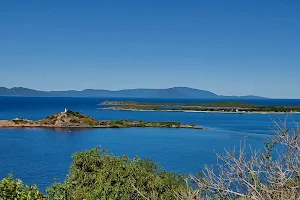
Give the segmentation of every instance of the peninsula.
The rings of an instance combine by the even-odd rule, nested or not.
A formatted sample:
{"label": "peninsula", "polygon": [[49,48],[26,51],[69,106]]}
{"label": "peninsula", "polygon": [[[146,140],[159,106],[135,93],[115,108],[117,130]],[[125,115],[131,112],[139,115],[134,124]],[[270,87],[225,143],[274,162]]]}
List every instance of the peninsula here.
{"label": "peninsula", "polygon": [[99,104],[106,106],[106,107],[100,109],[120,110],[141,111],[167,111],[190,112],[209,112],[232,113],[258,113],[262,114],[291,113],[300,113],[300,106],[293,106],[289,105],[283,106],[262,106],[254,104],[243,102],[222,102],[200,103],[168,103],[146,102],[122,101],[105,101]]}
{"label": "peninsula", "polygon": [[0,120],[0,128],[20,128],[29,127],[36,128],[34,127],[49,128],[119,128],[142,127],[147,127],[168,128],[177,128],[200,129],[204,128],[199,126],[194,125],[182,124],[178,122],[149,122],[141,121],[119,120],[97,120],[89,116],[82,114],[78,112],[74,112],[70,110],[64,112],[60,112],[53,115],[37,121],[16,118],[11,120]]}

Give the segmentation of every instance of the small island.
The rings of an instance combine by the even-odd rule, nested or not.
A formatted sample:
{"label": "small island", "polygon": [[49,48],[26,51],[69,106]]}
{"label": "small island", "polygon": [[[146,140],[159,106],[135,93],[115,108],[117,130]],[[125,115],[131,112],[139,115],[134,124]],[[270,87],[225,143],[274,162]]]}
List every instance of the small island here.
{"label": "small island", "polygon": [[26,128],[24,127],[33,128],[39,127],[44,128],[119,128],[142,127],[146,127],[167,128],[177,128],[200,129],[204,128],[196,125],[182,124],[178,122],[149,122],[141,121],[119,120],[97,120],[89,116],[82,114],[78,112],[74,112],[70,110],[65,110],[64,112],[60,112],[53,115],[40,120],[36,121],[25,119],[16,118],[11,120],[0,120],[0,128]]}
{"label": "small island", "polygon": [[107,107],[99,109],[119,110],[136,111],[162,111],[193,112],[206,112],[229,113],[235,113],[242,114],[244,113],[248,114],[252,113],[261,114],[270,114],[293,113],[300,113],[300,106],[294,105],[262,106],[254,104],[243,102],[222,102],[200,103],[171,103],[145,102],[123,101],[105,101],[99,104]]}

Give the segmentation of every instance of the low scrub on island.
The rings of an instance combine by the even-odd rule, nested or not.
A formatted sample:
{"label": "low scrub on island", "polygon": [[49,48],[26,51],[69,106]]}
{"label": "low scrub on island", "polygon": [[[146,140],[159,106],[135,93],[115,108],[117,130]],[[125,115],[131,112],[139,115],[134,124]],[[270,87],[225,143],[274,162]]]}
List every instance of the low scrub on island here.
{"label": "low scrub on island", "polygon": [[252,155],[246,155],[243,148],[233,151],[226,151],[223,155],[217,154],[219,162],[214,168],[207,166],[197,175],[184,176],[162,170],[160,166],[148,159],[141,159],[138,157],[131,159],[126,156],[116,157],[102,149],[96,148],[74,154],[69,173],[63,183],[55,183],[48,188],[45,194],[39,191],[36,186],[32,186],[24,185],[21,180],[15,179],[10,175],[0,182],[0,200],[4,199],[39,200],[43,199],[54,200],[76,200],[115,199],[166,200],[187,200],[220,199],[264,200],[283,199],[295,200],[300,198],[300,129],[297,125],[294,129],[289,129],[285,127],[278,129],[277,135],[272,141],[265,143],[265,147],[263,151],[252,151]]}
{"label": "low scrub on island", "polygon": [[145,102],[121,101],[105,101],[100,104],[113,107],[106,107],[100,109],[121,110],[127,110],[138,111],[143,110],[150,111],[148,110],[155,111],[189,111],[224,112],[252,113],[300,113],[300,106],[296,105],[283,105],[265,106],[244,102],[235,102],[231,101],[223,102],[198,103],[181,103],[175,102],[171,103]]}
{"label": "low scrub on island", "polygon": [[97,120],[93,117],[69,110],[65,112],[54,113],[54,115],[46,117],[43,119],[36,121],[26,119],[22,119],[16,118],[12,120],[0,120],[0,128],[13,127],[23,128],[24,127],[28,127],[35,128],[33,127],[48,128],[132,128],[136,127],[153,128],[177,128],[200,129],[204,129],[203,127],[192,124],[182,124],[179,122],[149,122],[133,120]]}

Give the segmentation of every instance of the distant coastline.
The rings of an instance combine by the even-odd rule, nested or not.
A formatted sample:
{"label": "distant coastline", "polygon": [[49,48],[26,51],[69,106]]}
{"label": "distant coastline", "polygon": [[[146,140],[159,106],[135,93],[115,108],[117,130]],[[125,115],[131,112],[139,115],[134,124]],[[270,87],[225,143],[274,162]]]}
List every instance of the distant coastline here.
{"label": "distant coastline", "polygon": [[98,109],[105,110],[116,110],[125,111],[142,112],[178,112],[195,113],[217,113],[234,114],[300,114],[300,112],[238,112],[233,112],[227,111],[229,112],[215,111],[205,111],[187,110],[147,110],[129,109],[123,109],[105,108],[100,108]]}
{"label": "distant coastline", "polygon": [[151,111],[174,112],[191,112],[214,113],[220,113],[243,114],[288,114],[286,113],[293,114],[300,114],[300,106],[260,106],[253,104],[242,102],[223,102],[201,103],[158,103],[144,102],[122,101],[105,101],[99,104],[111,107],[100,108],[100,109],[132,111]]}
{"label": "distant coastline", "polygon": [[87,89],[79,91],[75,90],[59,91],[43,91],[37,90],[21,87],[8,88],[4,87],[0,87],[0,96],[13,96],[36,97],[88,97],[111,98],[148,98],[171,99],[268,99],[268,98],[257,96],[252,95],[240,96],[228,96],[218,95],[210,91],[202,90],[193,88],[183,87],[175,87],[163,89],[127,89],[112,91],[113,90],[93,89]]}

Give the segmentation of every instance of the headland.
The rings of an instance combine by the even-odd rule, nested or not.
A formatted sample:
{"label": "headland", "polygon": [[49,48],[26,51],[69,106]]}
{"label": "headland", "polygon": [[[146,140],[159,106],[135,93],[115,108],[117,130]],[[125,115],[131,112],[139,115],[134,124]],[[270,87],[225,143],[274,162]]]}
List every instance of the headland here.
{"label": "headland", "polygon": [[128,120],[96,120],[90,116],[69,110],[64,112],[60,112],[53,115],[40,120],[34,121],[32,120],[16,118],[11,120],[0,120],[0,128],[26,128],[24,127],[31,128],[38,128],[36,127],[45,128],[120,128],[141,127],[145,127],[168,128],[179,128],[198,129],[202,129],[204,128],[196,125],[182,124],[178,122],[151,122]]}

